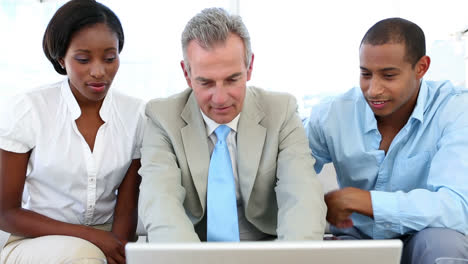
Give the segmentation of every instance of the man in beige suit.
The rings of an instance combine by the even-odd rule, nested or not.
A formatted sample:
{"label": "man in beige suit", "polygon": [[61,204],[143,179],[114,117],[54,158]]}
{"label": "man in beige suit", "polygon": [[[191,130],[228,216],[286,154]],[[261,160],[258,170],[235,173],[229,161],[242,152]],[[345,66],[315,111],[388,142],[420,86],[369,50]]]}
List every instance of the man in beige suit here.
{"label": "man in beige suit", "polygon": [[297,107],[294,97],[281,93],[275,93],[252,87],[245,87],[251,76],[254,56],[251,51],[248,32],[239,16],[232,16],[222,9],[212,8],[204,10],[189,21],[182,35],[184,59],[181,63],[189,89],[166,99],[151,100],[148,104],[145,112],[149,118],[143,142],[140,174],[142,178],[139,206],[140,216],[148,233],[149,242],[193,242],[207,239],[207,230],[211,228],[209,213],[215,213],[215,209],[209,209],[207,196],[213,198],[210,194],[209,183],[210,158],[217,142],[217,135],[213,131],[224,124],[230,128],[226,141],[232,166],[229,172],[234,178],[235,198],[234,206],[237,206],[238,240],[262,240],[276,238],[280,240],[321,240],[324,232],[326,208],[321,187],[314,174],[314,161],[311,156],[305,132],[296,111]]}

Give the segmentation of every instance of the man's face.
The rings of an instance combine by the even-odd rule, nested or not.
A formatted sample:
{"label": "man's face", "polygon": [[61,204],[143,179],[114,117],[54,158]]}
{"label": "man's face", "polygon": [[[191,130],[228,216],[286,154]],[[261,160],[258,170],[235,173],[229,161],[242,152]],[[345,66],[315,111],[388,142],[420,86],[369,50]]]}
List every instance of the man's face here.
{"label": "man's face", "polygon": [[194,40],[190,42],[187,48],[187,59],[190,66],[190,74],[186,71],[187,67],[181,62],[187,83],[193,90],[199,105],[204,114],[214,121],[220,124],[230,123],[242,110],[244,100],[246,91],[246,83],[251,77],[253,61],[253,57],[249,68],[246,67],[245,62],[244,44],[241,38],[235,34],[231,34],[224,43],[216,44],[212,49],[207,50],[202,47]]}
{"label": "man's face", "polygon": [[424,75],[425,71],[421,73],[420,61],[412,68],[412,64],[405,59],[406,52],[404,43],[398,44],[387,44],[379,45],[363,44],[360,48],[360,67],[361,71],[360,78],[360,84],[363,94],[372,110],[377,117],[399,116],[398,113],[412,112],[414,106],[417,99],[420,83],[420,79]]}

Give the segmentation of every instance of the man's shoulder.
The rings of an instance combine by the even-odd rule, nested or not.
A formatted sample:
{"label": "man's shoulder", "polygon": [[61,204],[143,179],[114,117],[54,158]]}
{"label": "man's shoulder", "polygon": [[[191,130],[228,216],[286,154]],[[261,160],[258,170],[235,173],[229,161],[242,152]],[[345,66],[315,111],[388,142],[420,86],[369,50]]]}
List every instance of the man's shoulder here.
{"label": "man's shoulder", "polygon": [[297,114],[298,105],[295,97],[288,93],[282,92],[270,91],[256,87],[250,87],[248,89],[245,103],[242,111],[242,115],[249,116],[252,118],[257,118],[258,116],[262,116],[261,120],[261,124],[268,129],[274,129],[285,124],[292,116]]}
{"label": "man's shoulder", "polygon": [[360,104],[367,104],[362,94],[360,87],[353,87],[345,92],[331,96],[324,97],[317,105],[317,107],[325,107],[336,108],[341,111],[348,111],[349,108],[353,108]]}
{"label": "man's shoulder", "polygon": [[292,95],[288,93],[284,92],[269,91],[258,87],[253,86],[249,86],[247,93],[260,108],[268,115],[287,110],[288,106],[296,108],[297,106],[296,98]]}
{"label": "man's shoulder", "polygon": [[263,100],[269,100],[286,101],[291,99],[289,98],[294,98],[294,96],[288,93],[284,92],[271,91],[261,88],[254,86],[250,86],[247,88],[248,92],[256,98]]}
{"label": "man's shoulder", "polygon": [[146,105],[146,111],[145,109],[146,114],[150,117],[160,117],[179,116],[186,105],[189,98],[193,91],[189,88],[181,92],[166,98],[158,98],[150,100]]}
{"label": "man's shoulder", "polygon": [[450,81],[424,81],[424,85],[427,87],[428,93],[428,97],[431,104],[437,106],[448,100],[466,100],[468,97],[468,91],[465,87],[457,86],[453,85]]}
{"label": "man's shoulder", "polygon": [[367,105],[365,100],[359,87],[355,87],[339,95],[329,96],[322,99],[316,104],[311,108],[310,119],[316,119],[322,122],[326,122],[328,120],[333,120],[335,119],[342,120],[352,115],[363,115],[366,113],[365,109]]}
{"label": "man's shoulder", "polygon": [[438,121],[449,124],[454,122],[461,117],[464,121],[468,119],[468,109],[464,106],[468,104],[468,90],[463,87],[454,86],[450,81],[425,81],[425,84],[428,88],[428,97],[429,101],[425,111],[425,119],[434,116],[439,116]]}

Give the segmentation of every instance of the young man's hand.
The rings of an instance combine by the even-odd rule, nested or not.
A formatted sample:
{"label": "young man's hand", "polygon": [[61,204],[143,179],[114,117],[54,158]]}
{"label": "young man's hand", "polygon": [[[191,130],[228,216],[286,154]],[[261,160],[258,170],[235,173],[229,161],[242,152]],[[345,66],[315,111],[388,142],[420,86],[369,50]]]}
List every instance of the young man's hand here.
{"label": "young man's hand", "polygon": [[353,223],[350,217],[352,213],[356,212],[373,218],[372,204],[370,192],[356,188],[352,187],[347,187],[342,189],[329,192],[325,196],[325,201],[327,205],[328,209],[327,214],[327,221],[331,224],[339,228],[348,228],[353,226]]}

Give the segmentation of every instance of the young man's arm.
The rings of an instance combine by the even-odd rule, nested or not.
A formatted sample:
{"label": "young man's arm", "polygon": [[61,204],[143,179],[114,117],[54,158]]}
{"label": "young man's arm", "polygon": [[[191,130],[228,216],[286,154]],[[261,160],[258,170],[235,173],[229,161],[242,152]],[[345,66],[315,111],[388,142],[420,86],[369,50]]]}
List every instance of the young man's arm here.
{"label": "young man's arm", "polygon": [[309,117],[302,122],[304,126],[308,140],[309,147],[315,160],[314,168],[316,173],[320,173],[324,165],[332,161],[329,151],[325,136],[323,129],[323,125],[321,119],[327,114],[328,110],[329,104],[320,104],[312,109]]}

